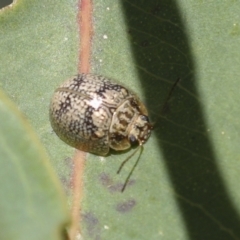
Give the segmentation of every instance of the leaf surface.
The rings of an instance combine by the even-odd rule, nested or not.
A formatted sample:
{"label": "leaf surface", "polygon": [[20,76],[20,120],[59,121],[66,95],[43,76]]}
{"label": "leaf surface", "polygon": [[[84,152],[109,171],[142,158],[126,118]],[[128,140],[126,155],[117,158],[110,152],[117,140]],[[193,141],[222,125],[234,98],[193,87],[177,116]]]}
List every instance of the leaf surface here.
{"label": "leaf surface", "polygon": [[[139,164],[135,170],[124,193],[119,192],[137,157],[133,157],[118,176],[116,173],[120,164],[132,152],[113,154],[105,158],[88,154],[84,185],[85,193],[82,205],[82,219],[84,239],[239,239],[239,207],[240,197],[238,189],[239,177],[239,100],[238,96],[239,82],[239,22],[240,4],[236,1],[225,1],[217,5],[212,2],[199,1],[93,1],[94,31],[92,43],[92,72],[110,77],[136,92],[148,108],[151,121],[155,124],[153,134],[146,144]],[[0,17],[1,49],[0,61],[1,65],[0,75],[2,87],[11,97],[30,120],[44,144],[68,193],[72,166],[71,160],[73,149],[64,144],[52,133],[48,118],[48,106],[52,93],[59,83],[77,72],[78,39],[78,28],[76,22],[76,2],[48,1],[23,1]],[[172,85],[179,77],[181,79],[166,106],[165,102]],[[165,113],[160,112],[165,104]]]}

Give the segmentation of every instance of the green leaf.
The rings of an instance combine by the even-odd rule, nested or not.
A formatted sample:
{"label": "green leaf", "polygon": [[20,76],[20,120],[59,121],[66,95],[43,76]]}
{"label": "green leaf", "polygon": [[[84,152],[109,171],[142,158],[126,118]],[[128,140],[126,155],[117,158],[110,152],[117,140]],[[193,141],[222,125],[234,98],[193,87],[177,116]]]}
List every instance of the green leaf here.
{"label": "green leaf", "polygon": [[[137,156],[133,157],[118,175],[116,173],[120,164],[131,152],[111,155],[105,158],[88,154],[84,185],[85,193],[82,205],[82,226],[84,239],[230,239],[240,239],[239,209],[240,195],[238,190],[240,161],[239,134],[239,68],[240,50],[239,19],[240,5],[238,1],[223,1],[217,4],[208,1],[121,1],[93,1],[94,33],[92,43],[92,72],[116,79],[137,93],[149,109],[150,117],[155,126],[151,137],[144,147],[144,151],[124,193],[119,192]],[[78,34],[76,2],[70,1],[23,1],[0,16],[1,50],[0,60],[1,66],[0,76],[2,87],[13,99],[30,120],[47,149],[54,165],[68,192],[72,163],[71,159],[73,150],[62,142],[52,133],[48,118],[48,107],[51,95],[58,84],[77,72]],[[178,78],[182,79],[172,94],[166,113],[161,116],[161,110],[172,85]]]}
{"label": "green leaf", "polygon": [[71,171],[71,166],[69,159],[72,155],[73,149],[60,141],[53,133],[49,121],[48,115],[50,100],[52,94],[59,83],[77,72],[78,40],[78,35],[76,19],[77,12],[76,1],[50,1],[23,0],[17,2],[10,7],[2,10],[0,17],[1,50],[0,59],[1,69],[0,73],[1,85],[22,112],[27,116],[42,142],[45,146],[52,162],[68,192],[69,186],[69,175]]}
{"label": "green leaf", "polygon": [[[155,126],[152,136],[146,144],[138,166],[131,177],[129,185],[123,193],[119,191],[133,165],[137,158],[135,155],[126,165],[120,174],[116,174],[120,164],[131,153],[126,153],[103,158],[89,157],[85,182],[86,196],[84,200],[84,216],[83,221],[88,239],[95,239],[100,237],[106,239],[240,239],[239,208],[240,204],[239,183],[240,156],[239,113],[239,67],[240,51],[239,18],[240,4],[236,1],[225,1],[218,4],[202,1],[130,1],[94,1],[94,36],[93,40],[94,58],[93,71],[116,79],[135,91],[147,105],[151,119]],[[165,114],[161,116],[161,110],[172,85],[178,78],[182,78],[168,102]]]}
{"label": "green leaf", "polygon": [[[65,239],[64,232],[69,219],[65,196],[52,168],[49,164],[49,159],[26,120],[20,115],[18,111],[1,91],[0,104],[0,140],[0,183],[0,208],[1,213],[0,222],[1,231],[0,239]],[[1,51],[0,59],[1,65],[0,84],[17,104],[19,109],[29,118],[34,127],[38,129],[38,133],[40,137],[42,132],[46,133],[45,129],[48,122],[48,110],[49,100],[44,99],[51,94],[51,90],[46,87],[51,85],[51,78],[57,78],[65,72],[62,68],[58,74],[53,71],[54,67],[50,62],[58,62],[58,58],[64,57],[70,51],[56,51],[55,40],[60,44],[64,44],[69,36],[66,33],[64,37],[52,33],[57,32],[53,23],[57,20],[48,8],[49,2],[42,2],[39,8],[36,1],[19,1],[19,2],[1,11],[0,15]],[[47,19],[41,15],[45,8],[48,13]],[[59,23],[69,24],[63,18]],[[54,55],[48,48],[53,45]],[[47,28],[55,31],[46,33]],[[49,75],[48,82],[45,75]],[[51,135],[51,130],[46,134]],[[45,18],[49,21],[47,25]]]}
{"label": "green leaf", "polygon": [[68,221],[67,207],[63,192],[53,170],[49,164],[49,160],[46,154],[26,120],[19,112],[10,100],[0,90],[0,114],[1,118],[0,127],[0,180],[0,213],[1,211],[0,224],[1,230],[0,235],[0,239],[63,239],[63,233]]}

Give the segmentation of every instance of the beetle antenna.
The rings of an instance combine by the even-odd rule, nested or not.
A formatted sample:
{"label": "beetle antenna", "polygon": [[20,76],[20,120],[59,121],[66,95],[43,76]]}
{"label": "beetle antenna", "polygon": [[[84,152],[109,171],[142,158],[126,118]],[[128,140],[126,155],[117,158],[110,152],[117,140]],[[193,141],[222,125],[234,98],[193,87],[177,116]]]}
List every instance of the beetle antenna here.
{"label": "beetle antenna", "polygon": [[162,109],[162,113],[164,113],[167,108],[167,105],[171,97],[174,90],[181,79],[182,78],[178,78],[171,87],[171,88],[163,105]]}
{"label": "beetle antenna", "polygon": [[124,191],[131,176],[133,172],[139,161],[143,151],[143,145],[139,145],[139,147],[128,157],[127,158],[127,159],[123,161],[119,168],[117,172],[117,174],[119,174],[121,170],[127,161],[133,156],[134,156],[136,152],[140,149],[140,153],[137,159],[137,160],[131,170],[127,177],[123,186],[121,190],[122,193]]}
{"label": "beetle antenna", "polygon": [[134,156],[137,151],[138,151],[140,146],[138,147],[137,148],[137,149],[123,161],[120,166],[117,172],[118,175],[121,171],[126,162],[131,158],[133,157],[131,156]]}

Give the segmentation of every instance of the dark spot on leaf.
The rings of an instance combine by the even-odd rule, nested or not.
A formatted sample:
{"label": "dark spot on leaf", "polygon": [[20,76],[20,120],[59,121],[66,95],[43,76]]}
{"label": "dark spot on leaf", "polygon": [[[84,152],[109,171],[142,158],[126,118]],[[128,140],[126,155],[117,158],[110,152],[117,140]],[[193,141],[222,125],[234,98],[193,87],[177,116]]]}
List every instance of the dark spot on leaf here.
{"label": "dark spot on leaf", "polygon": [[117,183],[115,184],[114,184],[108,187],[108,188],[111,193],[116,192],[120,192],[123,186],[121,183]]}
{"label": "dark spot on leaf", "polygon": [[[117,183],[115,184],[114,184],[108,187],[110,192],[122,192],[122,190],[124,183]],[[127,184],[126,188],[135,184],[135,180],[130,179]]]}
{"label": "dark spot on leaf", "polygon": [[150,44],[151,43],[147,40],[145,40],[141,42],[141,46],[144,47],[148,47]]}
{"label": "dark spot on leaf", "polygon": [[70,189],[71,187],[70,182],[68,178],[64,176],[60,176],[60,180],[64,189],[64,190],[67,196],[68,194],[69,196]]}
{"label": "dark spot on leaf", "polygon": [[150,12],[151,13],[154,15],[158,15],[162,9],[161,6],[157,5],[153,7]]}
{"label": "dark spot on leaf", "polygon": [[[125,183],[119,183],[121,182],[114,183],[114,182],[111,177],[107,174],[103,172],[99,176],[100,183],[109,190],[110,193],[119,192],[121,192],[123,187],[123,184]],[[135,184],[135,180],[130,179],[127,184],[127,187],[131,186]]]}
{"label": "dark spot on leaf", "polygon": [[121,213],[125,213],[131,211],[134,206],[136,205],[136,201],[134,199],[130,199],[126,201],[118,204],[116,207],[116,210]]}
{"label": "dark spot on leaf", "polygon": [[86,229],[88,234],[90,238],[95,240],[99,240],[101,239],[100,234],[101,230],[100,232],[99,220],[98,219],[93,213],[89,212],[87,213],[82,214],[82,218],[85,225],[86,225]]}
{"label": "dark spot on leaf", "polygon": [[103,172],[103,173],[100,174],[99,179],[102,185],[107,187],[113,183],[112,179],[107,174]]}
{"label": "dark spot on leaf", "polygon": [[68,195],[71,189],[72,175],[73,167],[73,163],[72,158],[68,157],[66,157],[63,162],[64,166],[65,164],[64,169],[65,169],[64,172],[60,172],[59,175],[59,177],[66,193]]}
{"label": "dark spot on leaf", "polygon": [[73,167],[73,159],[70,157],[66,157],[64,160],[64,162],[68,168],[69,167],[72,171]]}
{"label": "dark spot on leaf", "polygon": [[99,221],[98,220],[94,215],[94,214],[90,212],[88,213],[83,214],[83,220],[92,228],[93,228],[97,225]]}

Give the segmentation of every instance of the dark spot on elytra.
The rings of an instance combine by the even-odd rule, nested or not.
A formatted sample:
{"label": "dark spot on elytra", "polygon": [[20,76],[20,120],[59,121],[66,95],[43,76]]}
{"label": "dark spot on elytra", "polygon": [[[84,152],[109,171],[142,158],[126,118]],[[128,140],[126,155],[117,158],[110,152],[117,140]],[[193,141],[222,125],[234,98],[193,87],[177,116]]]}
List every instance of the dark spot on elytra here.
{"label": "dark spot on elytra", "polygon": [[105,85],[99,89],[96,90],[96,93],[101,97],[104,99],[105,99],[104,92],[105,94],[106,90],[112,91],[110,90],[120,92],[123,87],[117,84],[109,82],[107,82],[103,84]]}
{"label": "dark spot on elytra", "polygon": [[55,112],[59,112],[57,113],[61,116],[62,114],[67,112],[67,110],[71,109],[71,97],[70,99],[69,95],[63,100],[65,101],[61,101],[59,105],[60,107],[61,108],[57,111]]}
{"label": "dark spot on elytra", "polygon": [[80,129],[78,125],[79,125],[79,121],[77,120],[73,121],[71,121],[68,126],[68,128],[71,133],[78,134],[80,131]]}
{"label": "dark spot on elytra", "polygon": [[86,75],[84,74],[78,74],[78,75],[74,77],[72,85],[73,85],[79,89],[82,83],[85,82],[86,78]]}
{"label": "dark spot on elytra", "polygon": [[130,102],[131,106],[138,110],[140,113],[140,109],[138,103],[135,99],[132,99]]}
{"label": "dark spot on elytra", "polygon": [[118,204],[117,203],[116,210],[121,213],[126,213],[131,211],[132,209],[136,204],[136,200],[132,199],[130,199],[126,201]]}

